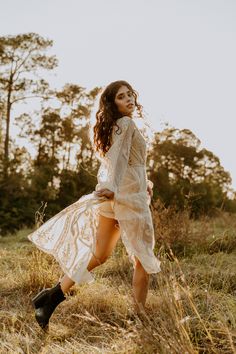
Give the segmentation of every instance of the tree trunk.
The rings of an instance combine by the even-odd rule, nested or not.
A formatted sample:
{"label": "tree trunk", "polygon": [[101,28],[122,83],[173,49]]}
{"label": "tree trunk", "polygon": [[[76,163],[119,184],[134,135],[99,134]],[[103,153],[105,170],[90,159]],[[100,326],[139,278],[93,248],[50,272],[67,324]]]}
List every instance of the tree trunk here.
{"label": "tree trunk", "polygon": [[68,152],[67,159],[66,167],[68,170],[70,162],[70,158],[71,146],[69,142]]}
{"label": "tree trunk", "polygon": [[0,112],[0,151],[1,149],[0,153],[2,153],[3,149],[3,144],[2,146],[3,140],[3,114],[4,113]]}
{"label": "tree trunk", "polygon": [[8,89],[7,100],[6,119],[6,131],[4,149],[4,174],[6,178],[8,174],[9,160],[9,141],[10,127],[11,109],[11,99],[13,80],[13,74],[11,73],[10,75]]}
{"label": "tree trunk", "polygon": [[53,131],[52,136],[52,158],[54,162],[55,152],[55,134]]}

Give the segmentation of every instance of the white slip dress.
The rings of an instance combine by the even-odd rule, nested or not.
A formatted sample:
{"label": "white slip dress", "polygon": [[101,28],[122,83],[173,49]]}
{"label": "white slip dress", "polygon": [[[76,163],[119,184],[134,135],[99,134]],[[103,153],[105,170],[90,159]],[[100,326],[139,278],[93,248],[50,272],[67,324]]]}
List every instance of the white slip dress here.
{"label": "white slip dress", "polygon": [[107,188],[115,193],[112,202],[112,209],[116,220],[118,221],[122,240],[131,262],[135,265],[135,257],[139,259],[142,265],[148,274],[160,272],[160,262],[154,253],[155,240],[153,223],[150,208],[150,197],[147,191],[147,185],[154,185],[147,179],[146,168],[147,149],[145,140],[132,118],[125,116],[118,119],[112,131],[112,145],[104,157],[100,157],[101,162],[97,176],[97,184],[94,192],[83,196],[77,201],[67,207],[47,221],[29,235],[28,239],[34,243],[41,250],[52,255],[57,261],[65,274],[78,284],[93,282],[94,276],[87,269],[90,260],[95,253],[96,247],[96,232],[99,220],[99,208],[109,200],[105,197],[97,197],[96,191],[103,188]]}

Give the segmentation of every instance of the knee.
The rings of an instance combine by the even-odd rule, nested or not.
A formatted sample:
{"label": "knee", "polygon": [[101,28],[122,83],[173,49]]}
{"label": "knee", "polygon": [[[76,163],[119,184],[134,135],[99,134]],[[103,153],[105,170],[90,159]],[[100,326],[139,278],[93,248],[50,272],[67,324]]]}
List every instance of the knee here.
{"label": "knee", "polygon": [[136,256],[135,259],[135,269],[139,271],[140,272],[146,273],[146,272],[142,264],[138,258]]}
{"label": "knee", "polygon": [[101,255],[98,257],[98,259],[100,263],[100,264],[104,264],[107,260],[109,257],[109,255],[105,254]]}
{"label": "knee", "polygon": [[137,258],[136,260],[135,265],[135,269],[136,277],[135,277],[137,281],[142,281],[140,282],[148,281],[149,277],[149,275],[144,268],[141,263]]}

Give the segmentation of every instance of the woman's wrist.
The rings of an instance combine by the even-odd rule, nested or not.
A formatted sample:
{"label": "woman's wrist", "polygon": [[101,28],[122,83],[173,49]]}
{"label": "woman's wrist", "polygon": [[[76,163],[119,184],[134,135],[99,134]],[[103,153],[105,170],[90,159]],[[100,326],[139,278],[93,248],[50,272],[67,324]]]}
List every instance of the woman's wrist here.
{"label": "woman's wrist", "polygon": [[152,190],[154,185],[152,181],[147,179],[146,181],[147,185],[148,188],[149,186],[149,189],[150,187]]}

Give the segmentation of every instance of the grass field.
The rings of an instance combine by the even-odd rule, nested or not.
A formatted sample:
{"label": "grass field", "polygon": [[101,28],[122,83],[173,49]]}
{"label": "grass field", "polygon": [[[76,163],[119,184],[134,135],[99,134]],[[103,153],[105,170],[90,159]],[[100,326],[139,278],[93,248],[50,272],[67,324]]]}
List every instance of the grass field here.
{"label": "grass field", "polygon": [[32,296],[44,287],[53,286],[61,274],[57,265],[51,257],[39,251],[28,241],[26,236],[30,230],[23,230],[16,235],[0,238],[0,353],[56,353],[70,354],[75,353],[168,353],[188,354],[197,353],[236,353],[236,216],[222,214],[213,219],[204,218],[197,221],[191,221],[185,213],[179,214],[164,209],[161,213],[154,215],[158,249],[156,250],[162,262],[162,273],[151,276],[146,315],[139,317],[133,312],[131,283],[132,279],[132,267],[120,242],[113,255],[106,263],[95,270],[96,282],[89,285],[74,286],[67,298],[55,311],[50,322],[50,329],[48,334],[43,333],[35,322],[31,300]]}

